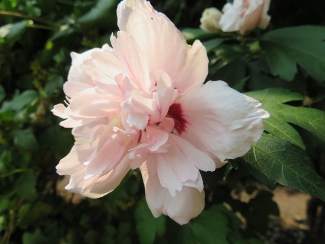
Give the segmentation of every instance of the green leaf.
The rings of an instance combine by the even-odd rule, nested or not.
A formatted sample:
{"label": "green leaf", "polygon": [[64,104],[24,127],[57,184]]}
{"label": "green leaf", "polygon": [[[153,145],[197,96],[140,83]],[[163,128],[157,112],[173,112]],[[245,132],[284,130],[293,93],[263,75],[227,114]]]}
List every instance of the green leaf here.
{"label": "green leaf", "polygon": [[8,208],[10,204],[9,197],[4,195],[1,195],[0,200],[0,213],[2,213],[4,211],[8,210]]}
{"label": "green leaf", "polygon": [[37,92],[33,90],[27,90],[20,94],[13,96],[15,97],[11,100],[13,101],[4,102],[2,107],[0,111],[19,111],[21,110],[32,103],[37,101],[38,97],[39,97]]}
{"label": "green leaf", "polygon": [[5,97],[5,92],[4,88],[0,85],[0,102],[2,102],[2,101]]}
{"label": "green leaf", "polygon": [[325,35],[325,27],[315,26],[301,26],[299,27],[284,28],[269,32],[262,38],[260,43],[266,56],[273,75],[278,75],[283,79],[291,81],[297,72],[297,63],[306,70],[308,74],[318,81],[325,81],[325,41],[324,43]]}
{"label": "green leaf", "polygon": [[246,162],[243,163],[254,176],[265,184],[271,189],[275,188],[277,182],[283,185],[291,187],[306,193],[309,193],[325,201],[325,180],[318,175],[312,167],[312,163],[306,153],[302,150],[285,141],[278,138],[270,134],[263,134],[260,140],[252,146],[252,149],[243,157]]}
{"label": "green leaf", "polygon": [[42,233],[40,229],[39,228],[34,232],[26,232],[23,234],[22,243],[25,244],[40,244],[47,243],[48,240],[47,240],[46,236]]}
{"label": "green leaf", "polygon": [[33,199],[36,195],[36,187],[35,189],[36,183],[36,178],[34,173],[32,170],[28,170],[21,174],[21,175],[16,182],[14,187],[16,194],[20,197],[28,199]]}
{"label": "green leaf", "polygon": [[196,218],[192,220],[192,229],[194,236],[198,239],[199,243],[214,244],[218,240],[217,244],[221,244],[236,243],[229,240],[237,240],[236,244],[241,238],[239,231],[240,226],[241,222],[237,216],[232,212],[222,205],[216,205],[207,210],[205,210]]}
{"label": "green leaf", "polygon": [[325,118],[325,112],[316,109],[301,107],[296,107],[284,104],[285,102],[298,101],[303,100],[304,97],[298,93],[293,93],[286,89],[272,88],[263,90],[245,93],[248,95],[258,100],[263,104],[263,108],[270,112],[271,118],[265,120],[265,130],[282,139],[286,140],[299,147],[305,149],[300,136],[292,127],[285,122],[293,123],[303,128],[312,133],[317,137],[324,141],[325,141],[325,128],[324,124]]}
{"label": "green leaf", "polygon": [[34,151],[38,149],[38,144],[36,139],[33,133],[30,128],[29,129],[19,130],[15,131],[14,143],[19,147],[25,150]]}
{"label": "green leaf", "polygon": [[108,23],[112,23],[116,22],[116,20],[115,9],[117,0],[99,0],[95,6],[87,13],[76,20],[76,23],[80,25],[81,29],[85,31],[94,28],[105,27],[107,28]]}
{"label": "green leaf", "polygon": [[271,115],[271,117],[265,120],[264,119],[264,124],[265,130],[274,135],[278,136],[278,137],[288,141],[297,146],[305,150],[305,146],[298,132],[291,126],[286,122]]}
{"label": "green leaf", "polygon": [[[238,91],[242,91],[243,89],[244,84],[247,79],[245,79],[246,69],[246,63],[241,59],[235,59],[235,60],[228,63],[215,72],[214,77],[217,77],[218,80],[223,80],[227,82],[229,86],[233,88],[237,88]],[[236,72],[233,71],[236,70]]]}
{"label": "green leaf", "polygon": [[62,86],[64,82],[64,81],[63,77],[59,75],[55,75],[51,74],[48,79],[48,81],[45,86],[44,89],[45,91],[48,96],[54,96],[52,95],[57,94],[62,90]]}
{"label": "green leaf", "polygon": [[187,41],[193,41],[197,39],[202,39],[214,36],[217,35],[214,33],[210,33],[198,28],[186,28],[181,31],[183,35]]}
{"label": "green leaf", "polygon": [[215,38],[213,39],[212,39],[208,41],[202,43],[203,45],[206,49],[208,53],[212,51],[216,48],[222,43],[226,40],[222,38]]}
{"label": "green leaf", "polygon": [[146,243],[153,243],[155,239],[155,236],[158,235],[162,236],[164,234],[165,230],[165,216],[163,216],[163,215],[158,218],[154,218],[152,214],[145,201],[143,200],[141,201],[140,201],[135,212],[135,218],[137,223],[136,226],[137,233],[139,237],[141,243],[145,244]]}
{"label": "green leaf", "polygon": [[28,21],[27,20],[24,20],[17,22],[11,25],[8,31],[8,32],[4,37],[6,41],[12,45],[13,44],[21,38],[25,31],[26,30]]}

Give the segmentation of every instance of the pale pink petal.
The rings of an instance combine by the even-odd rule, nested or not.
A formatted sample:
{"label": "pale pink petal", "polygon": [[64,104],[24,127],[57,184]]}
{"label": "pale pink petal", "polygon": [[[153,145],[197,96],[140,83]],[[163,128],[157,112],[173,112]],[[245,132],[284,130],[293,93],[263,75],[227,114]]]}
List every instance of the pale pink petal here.
{"label": "pale pink petal", "polygon": [[241,21],[241,25],[240,32],[242,34],[248,33],[247,32],[255,29],[259,23],[262,15],[263,7],[263,1],[252,1],[251,0],[250,5],[246,12]]}
{"label": "pale pink petal", "polygon": [[127,116],[127,121],[130,127],[132,127],[132,126],[139,130],[144,130],[147,124],[149,119],[149,115],[144,113],[140,113],[132,112],[134,113],[129,113],[128,118]]}
{"label": "pale pink petal", "polygon": [[[170,133],[168,143],[171,147],[168,147],[168,151],[164,153],[157,154],[157,162],[158,170],[157,170],[160,182],[163,187],[167,188],[171,195],[175,196],[176,192],[181,190],[185,182],[196,182],[198,178],[199,169],[207,171],[215,171],[215,165],[213,161],[209,156],[202,152],[197,149],[189,143],[180,137]],[[201,190],[203,189],[203,184],[197,186]]]}
{"label": "pale pink petal", "polygon": [[86,168],[82,169],[82,170],[74,172],[74,174],[71,174],[68,185],[65,188],[65,189],[78,194],[83,195],[85,194],[84,189],[84,187],[94,182],[98,178],[92,178],[85,180],[84,177],[85,172]]}
{"label": "pale pink petal", "polygon": [[72,61],[72,65],[69,71],[68,77],[68,81],[71,81],[78,82],[90,85],[90,86],[94,86],[94,84],[91,78],[86,72],[85,66],[84,66],[83,62],[88,59],[92,59],[91,58],[92,53],[97,52],[103,52],[106,48],[107,50],[107,45],[103,45],[102,49],[97,48],[91,49],[83,53],[79,54],[72,52],[71,55]]}
{"label": "pale pink petal", "polygon": [[123,179],[130,169],[130,160],[126,155],[119,163],[116,167],[108,173],[98,178],[97,180],[90,184],[85,187],[84,186],[84,191],[83,195],[84,195],[91,198],[98,198],[103,196],[109,193],[115,189],[120,183]]}
{"label": "pale pink petal", "polygon": [[148,148],[150,152],[158,152],[159,147],[160,148],[167,143],[169,136],[169,134],[158,127],[157,126],[149,125],[146,128],[147,142],[149,145],[149,147]]}
{"label": "pale pink petal", "polygon": [[70,116],[67,115],[65,111],[66,111],[66,107],[62,104],[57,104],[59,105],[55,105],[51,111],[53,112],[53,114],[64,119],[66,119]]}
{"label": "pale pink petal", "polygon": [[115,141],[113,140],[107,140],[106,142],[100,149],[96,154],[96,155],[89,163],[84,178],[87,179],[91,177],[95,176],[99,174],[103,171],[105,170],[109,171],[116,166],[116,164],[120,161],[124,154],[126,149],[126,147],[119,144]]}
{"label": "pale pink petal", "polygon": [[188,223],[190,219],[194,218],[201,213],[204,207],[205,203],[204,199],[205,197],[204,191],[200,191],[195,188],[191,187],[184,186],[180,192],[176,192],[176,195],[173,197],[166,188],[162,187],[159,179],[157,175],[152,175],[148,174],[147,164],[144,164],[140,167],[145,187],[146,197],[147,202],[150,209],[154,216],[158,217],[162,214],[167,215],[175,221],[180,224],[184,224]]}
{"label": "pale pink petal", "polygon": [[122,31],[117,32],[117,39],[113,36],[111,37],[111,41],[114,52],[117,57],[124,66],[124,70],[128,70],[128,77],[131,78],[131,82],[139,89],[149,93],[153,87],[153,83],[150,78],[149,67],[148,62],[142,52],[139,48],[138,43],[134,40],[133,36],[128,33]]}
{"label": "pale pink petal", "polygon": [[86,89],[94,87],[90,85],[85,83],[71,81],[67,81],[64,85],[63,87],[65,95],[71,98],[72,98],[78,94],[79,93]]}
{"label": "pale pink petal", "polygon": [[153,99],[144,97],[141,91],[133,90],[131,93],[129,100],[130,105],[131,105],[138,110],[143,112],[151,116],[153,116],[157,117],[159,113],[157,106]]}
{"label": "pale pink petal", "polygon": [[[184,116],[187,122],[186,129],[180,136],[188,141],[200,150],[206,153],[215,159],[219,159],[222,163],[226,159],[233,159],[242,156],[247,153],[253,143],[259,139],[263,131],[263,125],[262,118],[266,118],[270,115],[264,110],[259,108],[261,104],[255,100],[244,95],[231,88],[223,81],[210,81],[204,85],[199,86],[178,100],[181,105]],[[223,165],[219,162],[215,162],[220,166]]]}
{"label": "pale pink petal", "polygon": [[78,114],[78,116],[88,118],[96,117],[100,117],[110,111],[114,111],[120,109],[120,104],[113,99],[109,99],[114,96],[112,96],[101,94],[94,88],[90,88],[84,90],[76,95],[71,101],[70,108],[73,114]]}
{"label": "pale pink petal", "polygon": [[60,160],[59,164],[56,166],[57,172],[58,174],[63,175],[70,175],[83,169],[84,167],[82,159],[81,160],[75,145],[71,150],[69,154],[67,156]]}
{"label": "pale pink petal", "polygon": [[166,161],[170,158],[165,157],[170,153],[167,153],[163,154],[157,154],[156,158],[157,162],[158,172],[159,181],[161,186],[167,189],[172,196],[175,197],[176,193],[176,191],[181,191],[183,186],[182,182],[181,181],[171,166],[174,163],[179,163],[175,160],[177,160],[177,158],[171,158],[175,161]]}
{"label": "pale pink petal", "polygon": [[176,88],[183,94],[193,87],[204,82],[208,72],[208,60],[205,47],[199,41],[195,41],[192,47],[186,44],[184,37],[169,19],[165,15],[154,10],[148,1],[142,0],[127,0],[120,3],[117,10],[118,24],[120,30],[131,34],[147,59],[150,69],[151,74],[155,74],[157,71],[162,70],[167,73],[174,82]]}
{"label": "pale pink petal", "polygon": [[163,129],[164,131],[168,132],[172,132],[173,128],[174,130],[175,123],[173,119],[171,118],[166,117],[159,123],[159,127]]}
{"label": "pale pink petal", "polygon": [[154,95],[154,99],[156,103],[158,106],[157,110],[159,111],[158,115],[156,117],[152,115],[150,119],[151,122],[154,123],[160,122],[166,115],[168,111],[170,105],[171,105],[178,94],[178,90],[174,89],[174,87],[173,83],[170,78],[166,73],[162,71],[158,71],[156,74],[156,79],[157,83],[156,92]]}
{"label": "pale pink petal", "polygon": [[120,60],[115,55],[111,53],[96,51],[92,53],[92,59],[85,62],[85,65],[89,74],[95,74],[99,72],[100,72],[113,80],[114,80],[115,76],[121,73],[126,72],[126,70],[124,70],[124,67]]}
{"label": "pale pink petal", "polygon": [[[179,175],[179,176],[187,171],[189,167],[195,166],[197,170],[198,169],[204,171],[215,171],[215,165],[212,159],[205,153],[196,148],[190,143],[179,136],[170,133],[168,142],[171,148],[168,152],[168,157],[171,161],[174,157],[178,159],[174,161],[176,162],[169,161],[173,168]],[[192,178],[186,178],[195,181],[196,177]]]}
{"label": "pale pink petal", "polygon": [[69,117],[69,118],[61,122],[60,123],[61,126],[67,128],[72,128],[84,125],[93,121],[96,118],[75,118]]}

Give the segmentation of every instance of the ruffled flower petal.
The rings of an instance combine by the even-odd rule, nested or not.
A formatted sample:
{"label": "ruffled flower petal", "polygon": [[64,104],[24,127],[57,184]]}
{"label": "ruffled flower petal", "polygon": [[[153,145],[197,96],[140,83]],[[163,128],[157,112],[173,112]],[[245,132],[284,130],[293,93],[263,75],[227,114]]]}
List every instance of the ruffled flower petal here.
{"label": "ruffled flower petal", "polygon": [[188,223],[190,219],[195,218],[203,210],[205,203],[205,196],[204,191],[200,191],[195,188],[191,187],[184,186],[181,191],[177,192],[173,197],[166,188],[162,187],[159,179],[157,175],[149,175],[147,166],[143,164],[140,168],[145,187],[146,197],[147,202],[150,209],[154,216],[158,217],[162,214],[167,215],[175,221],[180,224],[184,224]]}
{"label": "ruffled flower petal", "polygon": [[187,45],[184,37],[169,19],[163,14],[155,11],[149,2],[144,0],[139,0],[135,1],[122,1],[119,5],[117,11],[119,29],[133,36],[134,39],[142,51],[148,62],[151,74],[156,74],[157,71],[162,70],[168,74],[175,84],[180,93],[184,93],[193,87],[204,82],[208,72],[208,60],[204,46],[199,41],[195,41],[191,47]]}
{"label": "ruffled flower petal", "polygon": [[185,131],[180,136],[200,150],[222,162],[217,161],[217,165],[221,167],[225,159],[233,159],[242,156],[247,153],[253,143],[259,139],[264,129],[263,125],[262,118],[266,118],[270,115],[264,110],[259,108],[261,104],[257,101],[238,92],[230,87],[223,81],[210,81],[204,85],[199,86],[189,92],[178,100],[181,105],[184,116],[188,123]]}

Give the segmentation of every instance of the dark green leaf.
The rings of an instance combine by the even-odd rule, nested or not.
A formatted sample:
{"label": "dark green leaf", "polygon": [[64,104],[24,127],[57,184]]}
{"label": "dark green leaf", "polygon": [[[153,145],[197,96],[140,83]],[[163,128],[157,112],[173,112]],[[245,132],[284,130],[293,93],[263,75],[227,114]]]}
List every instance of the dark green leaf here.
{"label": "dark green leaf", "polygon": [[116,5],[117,1],[115,0],[99,0],[97,3],[89,12],[77,19],[77,24],[79,24],[82,30],[89,30],[93,28],[105,27],[107,28],[108,23],[113,23],[116,21],[115,10]]}
{"label": "dark green leaf", "polygon": [[[242,84],[246,81],[245,76],[246,70],[246,66],[245,62],[241,59],[237,59],[233,61],[220,68],[214,75],[215,78],[216,76],[218,80],[222,80],[227,82],[229,86],[233,88],[237,88],[237,90],[242,91],[244,84]],[[235,70],[236,72],[233,71]]]}
{"label": "dark green leaf", "polygon": [[192,230],[194,235],[200,243],[213,244],[218,240],[217,244],[222,244],[235,243],[233,242],[229,242],[229,238],[238,240],[242,238],[239,233],[239,229],[241,222],[235,214],[222,205],[217,205],[212,207],[208,210],[203,211],[198,217],[192,220]]}
{"label": "dark green leaf", "polygon": [[223,42],[224,42],[224,39],[222,38],[216,38],[212,39],[208,41],[202,43],[205,48],[206,48],[207,52],[211,52],[212,51],[216,48]]}
{"label": "dark green leaf", "polygon": [[268,32],[261,40],[261,45],[266,55],[273,75],[278,75],[283,79],[291,81],[294,77],[297,71],[297,64],[301,65],[307,72],[310,75],[317,81],[325,81],[325,41],[324,43],[325,35],[325,27],[317,26],[301,26],[299,27],[284,28]]}
{"label": "dark green leaf", "polygon": [[136,225],[136,229],[141,243],[145,244],[146,243],[153,243],[156,235],[163,235],[165,231],[165,216],[163,216],[163,215],[158,218],[154,218],[152,214],[145,201],[140,201],[138,206],[135,212],[135,218],[137,223]]}
{"label": "dark green leaf", "polygon": [[5,40],[12,45],[13,44],[21,38],[25,31],[26,30],[28,21],[27,20],[23,20],[18,22],[17,22],[11,25],[8,32],[5,37]]}
{"label": "dark green leaf", "polygon": [[2,107],[0,111],[19,111],[21,110],[32,103],[37,101],[38,97],[38,93],[36,91],[32,90],[28,90],[18,95],[15,95],[12,101],[6,102],[4,102]]}
{"label": "dark green leaf", "polygon": [[312,163],[306,153],[302,150],[285,141],[278,138],[270,134],[263,134],[260,140],[252,146],[252,149],[243,157],[245,161],[244,164],[253,175],[267,185],[270,189],[274,189],[277,182],[283,185],[291,187],[306,193],[309,193],[325,201],[325,180],[320,177],[311,166]]}
{"label": "dark green leaf", "polygon": [[24,233],[22,243],[25,244],[39,244],[48,243],[47,240],[46,236],[42,233],[40,229],[38,229],[34,232],[26,232]]}
{"label": "dark green leaf", "polygon": [[17,130],[15,133],[14,141],[17,146],[23,149],[33,151],[38,149],[38,144],[36,139],[31,129],[25,129],[23,130]]}
{"label": "dark green leaf", "polygon": [[182,30],[182,33],[187,41],[193,41],[197,39],[202,39],[217,35],[214,33],[210,33],[198,28],[186,28]]}
{"label": "dark green leaf", "polygon": [[7,167],[12,160],[12,156],[10,151],[4,151],[1,153],[0,160],[0,171],[1,171]]}
{"label": "dark green leaf", "polygon": [[62,90],[62,86],[64,82],[64,80],[62,76],[56,75],[51,75],[48,80],[48,81],[45,86],[45,91],[48,96],[52,96],[56,93],[59,93],[60,90]]}
{"label": "dark green leaf", "polygon": [[263,108],[267,110],[271,115],[270,119],[265,120],[265,128],[267,131],[304,149],[305,148],[299,135],[292,127],[284,122],[287,122],[295,124],[309,131],[319,138],[325,141],[325,128],[324,124],[325,118],[325,112],[316,109],[301,107],[296,107],[284,104],[283,103],[287,102],[303,100],[303,96],[297,93],[293,93],[288,90],[272,88],[273,89],[267,89],[260,91],[249,92],[245,94],[259,100],[263,104]]}
{"label": "dark green leaf", "polygon": [[4,211],[9,210],[8,207],[10,203],[9,198],[8,196],[1,195],[0,200],[0,213],[2,213]]}
{"label": "dark green leaf", "polygon": [[36,195],[36,190],[35,186],[36,184],[36,180],[34,172],[32,170],[28,170],[24,172],[23,172],[16,182],[14,187],[16,194],[20,197],[28,199],[33,199]]}
{"label": "dark green leaf", "polygon": [[0,85],[0,104],[5,97],[5,92],[4,88]]}

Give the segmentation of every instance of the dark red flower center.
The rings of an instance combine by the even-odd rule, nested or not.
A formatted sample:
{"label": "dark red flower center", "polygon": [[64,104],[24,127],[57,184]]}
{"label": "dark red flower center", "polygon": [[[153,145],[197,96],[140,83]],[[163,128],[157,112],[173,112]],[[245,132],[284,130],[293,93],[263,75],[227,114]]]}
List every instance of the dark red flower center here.
{"label": "dark red flower center", "polygon": [[174,121],[175,125],[174,127],[178,134],[182,134],[186,129],[186,125],[188,124],[187,120],[184,117],[183,111],[180,103],[173,103],[169,108],[167,115],[167,117],[172,118]]}

